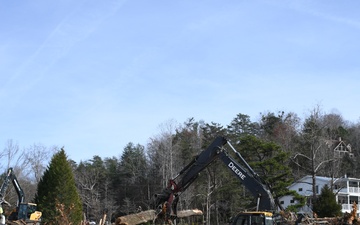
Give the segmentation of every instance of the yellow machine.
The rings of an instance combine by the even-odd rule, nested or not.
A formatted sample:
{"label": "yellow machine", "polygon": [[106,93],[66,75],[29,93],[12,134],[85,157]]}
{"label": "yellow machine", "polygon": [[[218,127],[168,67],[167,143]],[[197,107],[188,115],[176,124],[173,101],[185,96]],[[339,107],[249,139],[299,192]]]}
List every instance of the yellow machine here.
{"label": "yellow machine", "polygon": [[237,215],[234,219],[232,225],[274,225],[273,213],[269,212],[261,211],[250,211],[248,212],[242,212]]}
{"label": "yellow machine", "polygon": [[40,221],[42,214],[40,211],[36,211],[37,205],[33,203],[20,203],[18,207],[15,208],[15,209],[10,215],[8,219],[8,221],[14,221],[21,220],[27,223],[34,223]]}

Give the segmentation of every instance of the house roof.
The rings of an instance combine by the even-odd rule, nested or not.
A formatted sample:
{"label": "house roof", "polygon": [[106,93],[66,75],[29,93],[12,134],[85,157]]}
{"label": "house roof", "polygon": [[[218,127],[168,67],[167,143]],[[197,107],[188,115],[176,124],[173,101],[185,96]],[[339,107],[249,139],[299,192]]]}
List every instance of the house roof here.
{"label": "house roof", "polygon": [[[290,189],[296,185],[296,184],[303,183],[311,184],[312,177],[311,175],[307,175],[305,176],[291,184],[288,188]],[[360,182],[360,178],[353,178],[345,176],[344,177],[336,178],[333,179],[334,183],[340,182],[343,181],[353,181]],[[325,183],[330,183],[333,178],[329,177],[321,176],[316,176],[316,181],[321,181]]]}
{"label": "house roof", "polygon": [[359,182],[360,180],[360,178],[354,178],[348,177],[344,176],[346,177],[337,178],[335,181],[335,183],[341,181],[352,181]]}
{"label": "house roof", "polygon": [[[311,175],[307,175],[305,176],[300,179],[296,181],[288,187],[290,188],[297,184],[302,183],[306,183],[311,184],[312,177]],[[330,182],[332,179],[333,178],[321,176],[315,176],[316,181]]]}
{"label": "house roof", "polygon": [[329,148],[330,148],[335,151],[342,151],[351,153],[352,151],[351,146],[350,144],[346,144],[340,137],[338,140],[326,140],[325,142]]}

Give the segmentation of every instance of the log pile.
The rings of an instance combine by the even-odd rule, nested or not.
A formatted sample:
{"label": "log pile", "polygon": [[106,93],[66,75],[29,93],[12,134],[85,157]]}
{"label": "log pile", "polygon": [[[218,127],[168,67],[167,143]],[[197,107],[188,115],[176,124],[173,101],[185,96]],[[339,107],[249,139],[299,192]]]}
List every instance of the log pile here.
{"label": "log pile", "polygon": [[[116,218],[115,225],[135,225],[145,223],[149,221],[153,221],[155,219],[156,213],[154,210],[146,210],[148,211],[143,211],[138,213],[127,215]],[[203,215],[203,211],[196,209],[192,209],[194,210],[186,210],[180,211],[177,213],[177,217],[180,218],[188,217],[193,216],[199,216]]]}

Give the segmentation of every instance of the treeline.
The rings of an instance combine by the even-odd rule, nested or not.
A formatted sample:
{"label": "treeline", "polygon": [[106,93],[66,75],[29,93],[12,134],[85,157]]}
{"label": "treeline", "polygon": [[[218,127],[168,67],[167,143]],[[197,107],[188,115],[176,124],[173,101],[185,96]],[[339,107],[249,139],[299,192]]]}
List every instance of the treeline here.
{"label": "treeline", "polygon": [[[346,175],[353,177],[360,177],[360,169],[358,165],[360,141],[360,124],[346,121],[338,114],[322,112],[321,108],[316,107],[303,119],[291,112],[271,112],[260,114],[259,121],[251,121],[249,116],[244,114],[237,114],[229,125],[224,126],[214,122],[208,123],[191,118],[181,124],[168,123],[164,125],[161,132],[150,139],[146,146],[129,142],[120,156],[102,158],[96,155],[91,159],[78,163],[71,161],[78,190],[81,197],[84,212],[89,219],[98,220],[105,212],[108,218],[115,218],[119,216],[151,208],[150,203],[154,194],[160,193],[167,184],[168,180],[175,177],[192,159],[204,149],[218,136],[225,136],[250,165],[269,185],[275,199],[286,194],[286,187],[294,181],[305,175],[316,175],[334,177],[340,177]],[[243,187],[238,179],[220,161],[216,161],[201,173],[196,181],[181,195],[178,205],[178,210],[195,208],[205,211],[205,220],[220,224],[239,211],[253,209],[255,205],[254,197]],[[20,183],[27,183],[25,190],[30,197],[36,192],[36,186],[39,174],[44,171],[46,165],[41,165],[41,160],[20,171],[30,171],[28,175],[21,176]],[[351,146],[352,154],[345,153],[340,156],[333,153],[333,142],[340,139]],[[56,150],[56,148],[38,150],[38,154]],[[36,169],[36,176],[28,176]]]}

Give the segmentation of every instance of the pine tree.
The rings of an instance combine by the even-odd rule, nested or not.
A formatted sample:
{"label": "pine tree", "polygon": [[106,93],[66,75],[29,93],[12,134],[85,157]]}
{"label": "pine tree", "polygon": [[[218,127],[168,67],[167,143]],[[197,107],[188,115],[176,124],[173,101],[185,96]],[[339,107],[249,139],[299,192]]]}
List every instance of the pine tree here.
{"label": "pine tree", "polygon": [[38,189],[35,197],[35,201],[38,205],[38,209],[42,212],[42,221],[52,225],[71,224],[75,225],[80,224],[82,215],[82,205],[81,200],[76,188],[74,176],[71,166],[67,159],[64,149],[61,149],[58,153],[54,154],[49,165],[41,179],[38,185]]}
{"label": "pine tree", "polygon": [[240,138],[240,143],[237,148],[239,152],[241,152],[243,156],[250,166],[260,177],[263,182],[267,184],[267,186],[272,194],[276,203],[276,205],[280,206],[282,205],[278,202],[280,197],[288,195],[293,193],[287,188],[293,181],[290,168],[288,165],[288,153],[282,151],[281,147],[275,143],[270,141],[265,141],[253,135],[248,135]]}
{"label": "pine tree", "polygon": [[333,217],[341,215],[341,205],[336,202],[336,198],[335,195],[330,188],[326,185],[322,188],[322,189],[320,194],[314,203],[313,207],[313,211],[320,217]]}

